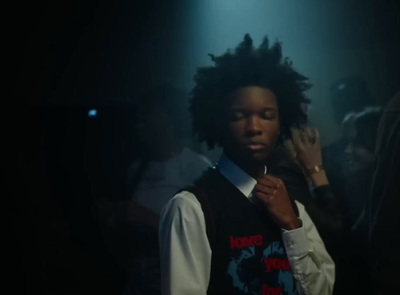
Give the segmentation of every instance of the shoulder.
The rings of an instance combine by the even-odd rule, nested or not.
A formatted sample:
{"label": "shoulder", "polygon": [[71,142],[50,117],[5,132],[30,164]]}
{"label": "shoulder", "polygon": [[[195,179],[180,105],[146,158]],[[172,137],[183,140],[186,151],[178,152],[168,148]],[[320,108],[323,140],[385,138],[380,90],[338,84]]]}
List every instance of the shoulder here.
{"label": "shoulder", "polygon": [[171,205],[179,207],[183,207],[200,205],[196,197],[192,192],[185,190],[183,190],[175,195],[169,202]]}
{"label": "shoulder", "polygon": [[182,191],[174,196],[166,205],[162,211],[160,219],[160,226],[159,230],[162,237],[171,232],[181,233],[188,233],[193,234],[198,232],[199,228],[205,230],[205,218],[200,204],[194,195],[190,192],[186,191]]}
{"label": "shoulder", "polygon": [[192,183],[196,179],[206,170],[212,165],[208,158],[198,153],[197,153],[186,147],[185,147],[182,152],[179,159],[180,163],[181,171],[184,178],[186,184]]}
{"label": "shoulder", "polygon": [[201,206],[199,202],[194,194],[188,191],[183,190],[175,195],[173,198],[168,201],[163,210],[161,214],[163,216],[170,216],[174,215],[178,213],[190,214],[198,211],[201,210]]}

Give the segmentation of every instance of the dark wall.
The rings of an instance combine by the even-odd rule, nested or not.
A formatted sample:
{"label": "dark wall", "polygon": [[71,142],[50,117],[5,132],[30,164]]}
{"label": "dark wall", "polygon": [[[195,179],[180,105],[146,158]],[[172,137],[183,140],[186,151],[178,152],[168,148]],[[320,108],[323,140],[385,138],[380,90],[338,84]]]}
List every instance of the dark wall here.
{"label": "dark wall", "polygon": [[[19,279],[18,289],[29,294],[43,289],[43,293],[60,294],[71,290],[81,294],[89,294],[87,290],[96,290],[98,294],[113,294],[117,288],[119,271],[102,243],[101,234],[92,215],[93,200],[100,196],[116,198],[123,197],[124,174],[127,166],[134,158],[135,147],[134,141],[135,108],[127,104],[153,84],[168,77],[170,70],[180,66],[176,64],[182,44],[177,41],[182,25],[179,20],[185,9],[181,1],[92,1],[69,1],[18,2],[12,10],[16,15],[10,23],[13,47],[15,79],[12,84],[16,102],[24,107],[9,111],[14,117],[5,127],[11,129],[10,174],[11,180],[6,192],[14,202],[7,215],[12,222],[12,245],[15,261],[10,271]],[[358,9],[362,15],[359,25],[370,29],[370,38],[363,39],[365,46],[374,45],[384,58],[388,97],[379,98],[383,103],[400,88],[400,71],[399,12],[397,0],[383,1],[353,1],[350,6],[356,19]],[[87,112],[91,107],[98,107],[99,117],[88,119]]]}
{"label": "dark wall", "polygon": [[18,88],[24,102],[31,103],[45,99],[54,102],[76,103],[103,102],[111,99],[132,98],[151,85],[155,78],[161,75],[168,75],[166,70],[171,64],[175,50],[175,35],[179,33],[178,27],[178,11],[175,1],[61,1],[38,4],[30,4],[22,11],[21,22],[15,35],[20,46],[21,56],[19,63],[19,85],[25,85]]}

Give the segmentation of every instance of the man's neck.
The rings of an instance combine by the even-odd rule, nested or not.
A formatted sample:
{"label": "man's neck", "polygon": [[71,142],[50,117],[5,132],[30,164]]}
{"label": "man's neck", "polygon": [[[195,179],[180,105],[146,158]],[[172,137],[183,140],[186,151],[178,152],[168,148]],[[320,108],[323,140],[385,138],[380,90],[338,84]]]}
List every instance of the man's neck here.
{"label": "man's neck", "polygon": [[265,165],[259,165],[255,166],[243,167],[238,164],[239,168],[240,167],[247,173],[255,179],[257,180],[263,176],[265,172]]}

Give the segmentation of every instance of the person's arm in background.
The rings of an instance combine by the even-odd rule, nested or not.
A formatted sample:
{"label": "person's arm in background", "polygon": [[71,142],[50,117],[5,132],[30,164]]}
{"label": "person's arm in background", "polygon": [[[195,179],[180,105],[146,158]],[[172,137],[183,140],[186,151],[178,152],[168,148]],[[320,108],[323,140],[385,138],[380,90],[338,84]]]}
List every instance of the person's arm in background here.
{"label": "person's arm in background", "polygon": [[320,142],[320,138],[318,130],[314,128],[307,127],[303,129],[291,128],[292,139],[287,139],[284,144],[291,158],[302,170],[304,175],[308,181],[312,192],[314,196],[313,202],[311,202],[306,206],[307,211],[317,224],[326,230],[340,232],[343,228],[343,217],[336,198],[332,191],[325,171],[323,168],[321,147]]}
{"label": "person's arm in background", "polygon": [[210,278],[211,268],[211,250],[206,232],[206,226],[203,212],[200,204],[192,193],[186,191],[182,191],[169,201],[161,213],[159,234],[161,267],[161,289],[163,295],[206,295]]}
{"label": "person's arm in background", "polygon": [[307,127],[303,129],[299,129],[292,127],[291,132],[292,138],[285,140],[284,144],[291,158],[302,170],[306,178],[312,183],[314,187],[317,187],[325,185],[329,185],[329,181],[323,168],[321,147],[320,142],[320,136],[318,130],[314,128]]}

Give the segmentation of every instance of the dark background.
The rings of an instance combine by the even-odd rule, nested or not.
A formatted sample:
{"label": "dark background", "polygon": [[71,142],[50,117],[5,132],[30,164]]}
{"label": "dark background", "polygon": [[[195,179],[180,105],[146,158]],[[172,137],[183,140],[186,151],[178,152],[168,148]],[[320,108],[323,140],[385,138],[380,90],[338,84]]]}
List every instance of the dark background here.
{"label": "dark background", "polygon": [[[136,118],[135,104],[140,93],[160,82],[169,82],[171,75],[179,77],[180,70],[191,75],[195,73],[185,69],[185,61],[191,58],[190,45],[197,36],[190,36],[187,22],[188,5],[187,1],[70,1],[18,2],[4,12],[11,15],[7,28],[11,34],[12,55],[2,57],[12,63],[11,96],[7,95],[3,99],[10,100],[12,106],[4,109],[6,141],[10,141],[12,149],[5,151],[6,188],[4,196],[12,200],[11,205],[3,208],[11,226],[10,246],[11,262],[7,269],[12,278],[10,282],[15,294],[92,294],[117,294],[120,277],[118,267],[104,245],[100,228],[93,216],[93,200],[102,197],[120,198],[123,194],[126,167],[135,159],[134,125]],[[348,31],[343,31],[332,37],[341,39],[354,52],[368,52],[368,57],[373,59],[372,69],[381,80],[374,86],[377,102],[384,105],[399,88],[400,72],[399,4],[397,0],[383,1],[333,1],[347,12],[336,16],[337,23],[348,25]],[[88,111],[94,108],[98,109],[98,117],[88,117]],[[182,83],[179,87],[190,91],[191,83]],[[232,47],[241,40],[228,43],[224,48]],[[192,80],[186,77],[171,82]],[[336,50],[345,55],[339,46]],[[203,65],[192,61],[195,66]]]}

